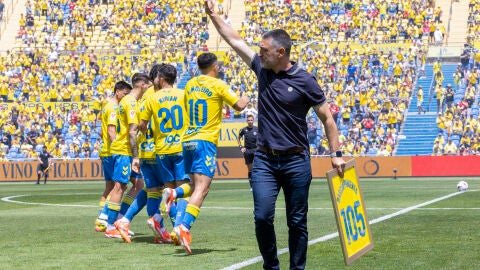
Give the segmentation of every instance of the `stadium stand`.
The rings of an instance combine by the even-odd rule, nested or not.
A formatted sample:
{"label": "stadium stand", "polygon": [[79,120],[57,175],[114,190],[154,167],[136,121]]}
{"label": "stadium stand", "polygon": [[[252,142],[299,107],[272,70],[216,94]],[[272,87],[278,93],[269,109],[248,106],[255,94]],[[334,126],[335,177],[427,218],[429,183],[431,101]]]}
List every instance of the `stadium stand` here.
{"label": "stadium stand", "polygon": [[[116,80],[128,80],[133,72],[147,72],[152,64],[162,62],[175,64],[179,70],[178,87],[183,88],[187,80],[198,73],[194,58],[198,53],[211,47],[213,34],[209,32],[201,1],[109,1],[27,0],[23,17],[19,17],[18,48],[0,56],[0,94],[3,101],[0,116],[2,146],[0,152],[9,158],[34,157],[37,146],[45,144],[50,151],[60,149],[57,156],[73,158],[97,157],[100,143],[98,113]],[[435,32],[440,31],[442,39],[446,36],[443,10],[432,1],[349,1],[301,1],[289,0],[265,1],[249,0],[244,2],[245,17],[229,16],[229,8],[244,1],[231,1],[225,12],[225,20],[231,20],[233,25],[239,25],[240,34],[253,46],[257,45],[262,33],[274,26],[284,28],[291,33],[295,44],[292,50],[293,57],[306,69],[315,75],[328,94],[328,101],[337,120],[344,154],[356,156],[365,155],[393,155],[398,147],[398,137],[422,137],[418,134],[408,133],[409,129],[418,129],[418,125],[434,125],[436,114],[415,124],[413,115],[407,115],[416,109],[415,92],[420,83],[426,90],[438,78],[425,62],[429,46],[442,44],[435,41]],[[219,48],[218,54],[222,65],[221,77],[240,95],[249,95],[255,107],[257,96],[254,74],[227,48]],[[307,119],[311,124],[311,154],[328,154],[328,149],[322,128],[314,113]],[[454,104],[477,92],[467,85],[457,87]],[[476,4],[470,10],[470,22],[478,17],[478,1],[470,0]],[[59,101],[74,102],[79,106],[75,109],[55,105]],[[447,70],[441,70],[445,85],[452,75]],[[232,120],[245,116],[240,113],[226,113]],[[45,106],[29,107],[26,102],[42,102]],[[398,154],[409,147],[401,139]],[[476,33],[476,23],[470,23],[469,34]],[[425,77],[417,80],[418,74],[425,65]],[[425,91],[425,101],[432,99],[433,94]],[[471,114],[478,115],[478,105],[471,108]],[[426,152],[410,152],[406,154],[429,154]],[[425,140],[427,146],[434,138],[430,137]],[[476,73],[469,68],[464,74]],[[435,111],[434,101],[429,110]],[[54,137],[57,142],[48,144]],[[405,122],[406,114],[410,122]]]}

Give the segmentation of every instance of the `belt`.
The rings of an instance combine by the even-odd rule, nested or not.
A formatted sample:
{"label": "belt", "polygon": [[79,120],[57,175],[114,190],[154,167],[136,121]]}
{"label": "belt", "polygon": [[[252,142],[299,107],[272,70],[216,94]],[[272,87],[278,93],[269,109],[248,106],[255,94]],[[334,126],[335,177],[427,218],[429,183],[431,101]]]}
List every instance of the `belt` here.
{"label": "belt", "polygon": [[302,147],[295,147],[288,149],[284,150],[280,150],[272,149],[262,146],[258,146],[258,150],[265,153],[273,155],[290,155],[302,153],[305,149]]}

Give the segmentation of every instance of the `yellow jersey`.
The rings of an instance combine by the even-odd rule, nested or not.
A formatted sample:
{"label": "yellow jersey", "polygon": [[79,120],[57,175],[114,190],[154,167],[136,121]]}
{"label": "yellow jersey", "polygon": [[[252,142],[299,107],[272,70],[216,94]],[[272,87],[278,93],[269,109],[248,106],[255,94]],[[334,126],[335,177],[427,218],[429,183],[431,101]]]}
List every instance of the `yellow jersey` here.
{"label": "yellow jersey", "polygon": [[182,137],[187,126],[185,121],[186,113],[184,105],[184,91],[176,88],[168,88],[157,91],[149,97],[145,103],[141,108],[140,118],[143,120],[151,120],[151,125],[155,128],[153,133],[155,140],[155,144],[156,154],[174,154],[182,151]]}
{"label": "yellow jersey", "polygon": [[223,102],[225,101],[229,106],[233,106],[239,99],[235,92],[231,91],[229,86],[223,81],[219,79],[204,75],[201,75],[188,81],[185,88],[185,106],[188,116],[185,120],[188,126],[184,134],[183,141],[202,140],[211,142],[217,145],[219,137],[221,125]]}
{"label": "yellow jersey", "polygon": [[132,156],[132,150],[130,146],[129,139],[129,128],[130,124],[138,124],[137,109],[137,102],[136,98],[132,95],[128,93],[121,101],[118,107],[117,112],[117,133],[115,141],[113,141],[110,147],[110,151],[112,155],[115,154],[117,155]]}
{"label": "yellow jersey", "polygon": [[108,126],[110,125],[117,126],[117,116],[118,104],[115,100],[110,100],[102,109],[101,121],[102,125],[101,127],[102,131],[102,144],[101,149],[99,155],[102,157],[106,157],[111,156],[110,149],[111,144],[108,133]]}
{"label": "yellow jersey", "polygon": [[[148,125],[146,135],[140,132],[137,137],[138,148],[139,154],[139,158],[146,159],[155,159],[155,139],[153,135],[155,126],[152,126],[150,119],[145,119],[150,121]],[[138,122],[140,122],[142,109],[145,103],[149,97],[155,93],[153,87],[150,87],[144,94],[138,103],[138,109],[137,114],[138,118]]]}

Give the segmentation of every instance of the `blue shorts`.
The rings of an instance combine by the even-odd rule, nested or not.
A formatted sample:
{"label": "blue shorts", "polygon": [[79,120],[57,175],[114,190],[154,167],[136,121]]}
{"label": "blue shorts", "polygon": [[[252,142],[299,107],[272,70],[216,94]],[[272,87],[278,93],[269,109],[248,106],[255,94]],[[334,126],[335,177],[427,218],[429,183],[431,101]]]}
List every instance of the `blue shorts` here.
{"label": "blue shorts", "polygon": [[159,171],[160,177],[164,184],[170,182],[177,180],[181,180],[188,179],[188,175],[185,174],[184,159],[182,153],[160,155],[156,155],[157,164]]}
{"label": "blue shorts", "polygon": [[135,171],[131,170],[130,178],[141,179],[143,179],[142,171],[139,172],[141,173],[136,173]]}
{"label": "blue shorts", "polygon": [[127,184],[131,181],[129,180],[131,173],[131,166],[132,158],[131,156],[117,155],[112,155],[112,156],[114,167],[113,175],[112,180],[123,184]]}
{"label": "blue shorts", "polygon": [[183,148],[183,152],[185,167],[185,172],[190,174],[195,173],[200,173],[205,175],[211,178],[214,176],[216,168],[216,155],[217,149],[216,145],[210,142],[201,140],[195,140],[182,143]]}
{"label": "blue shorts", "polygon": [[144,177],[145,187],[148,188],[152,188],[159,187],[163,186],[164,183],[162,182],[160,172],[158,168],[157,163],[155,159],[141,159],[140,161],[140,165],[141,171]]}
{"label": "blue shorts", "polygon": [[112,156],[104,156],[106,157],[101,157],[101,162],[105,181],[111,180],[113,179],[114,165],[113,159]]}

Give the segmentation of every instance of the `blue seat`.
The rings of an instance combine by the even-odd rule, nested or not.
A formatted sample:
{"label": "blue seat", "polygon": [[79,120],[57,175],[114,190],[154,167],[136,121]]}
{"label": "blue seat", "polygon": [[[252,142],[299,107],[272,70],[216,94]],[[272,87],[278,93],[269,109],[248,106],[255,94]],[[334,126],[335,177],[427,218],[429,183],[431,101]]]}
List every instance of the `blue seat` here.
{"label": "blue seat", "polygon": [[67,146],[73,143],[73,140],[71,139],[65,139],[65,142]]}
{"label": "blue seat", "polygon": [[460,139],[460,135],[456,134],[452,134],[451,137],[452,141],[459,141]]}

